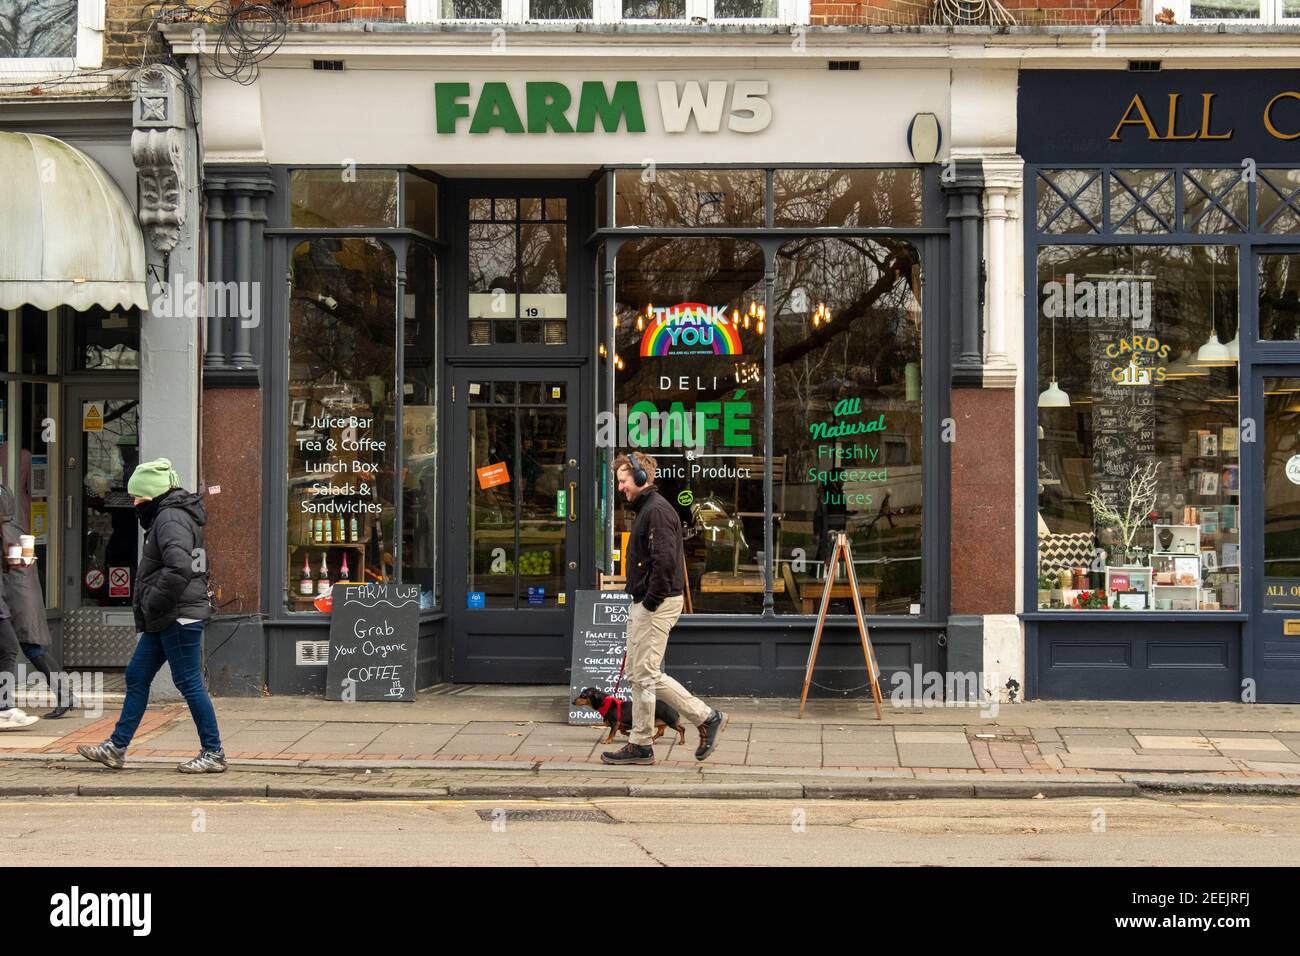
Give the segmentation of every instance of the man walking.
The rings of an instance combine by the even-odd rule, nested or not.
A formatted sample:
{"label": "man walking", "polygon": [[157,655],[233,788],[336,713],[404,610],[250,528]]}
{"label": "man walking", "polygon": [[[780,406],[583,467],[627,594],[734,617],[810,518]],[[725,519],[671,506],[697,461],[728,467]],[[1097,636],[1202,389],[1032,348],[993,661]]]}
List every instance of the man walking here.
{"label": "man walking", "polygon": [[634,601],[628,615],[626,665],[633,693],[633,727],[628,744],[619,750],[601,754],[604,764],[654,764],[653,744],[655,700],[661,698],[699,728],[700,742],[694,756],[701,761],[711,754],[730,717],[709,707],[661,670],[669,635],[683,608],[684,554],[681,524],[673,507],[659,494],[655,485],[656,459],[633,452],[616,460],[613,467],[619,493],[631,504],[636,516],[628,543],[626,589]]}
{"label": "man walking", "polygon": [[125,753],[146,710],[151,683],[164,662],[170,664],[173,681],[186,700],[200,738],[201,753],[176,768],[185,773],[220,773],[227,768],[214,709],[202,679],[202,637],[206,620],[212,616],[206,572],[195,569],[205,565],[197,560],[204,547],[202,528],[207,516],[202,497],[179,488],[180,481],[169,460],[162,458],[139,464],[127,483],[145,536],[133,591],[133,606],[140,640],[125,673],[127,690],[122,712],[110,739],[97,745],[79,745],[81,756],[117,770],[124,766]]}

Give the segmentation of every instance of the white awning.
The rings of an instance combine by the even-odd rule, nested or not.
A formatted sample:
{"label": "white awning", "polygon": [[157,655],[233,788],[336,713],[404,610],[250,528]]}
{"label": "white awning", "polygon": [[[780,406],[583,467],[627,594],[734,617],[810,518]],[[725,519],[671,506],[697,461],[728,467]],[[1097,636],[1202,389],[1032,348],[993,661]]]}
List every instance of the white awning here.
{"label": "white awning", "polygon": [[42,310],[66,305],[80,311],[96,305],[108,309],[147,306],[145,276],[146,264],[144,240],[130,203],[104,169],[87,155],[59,139],[43,135],[0,131],[0,266],[0,311],[30,304]]}

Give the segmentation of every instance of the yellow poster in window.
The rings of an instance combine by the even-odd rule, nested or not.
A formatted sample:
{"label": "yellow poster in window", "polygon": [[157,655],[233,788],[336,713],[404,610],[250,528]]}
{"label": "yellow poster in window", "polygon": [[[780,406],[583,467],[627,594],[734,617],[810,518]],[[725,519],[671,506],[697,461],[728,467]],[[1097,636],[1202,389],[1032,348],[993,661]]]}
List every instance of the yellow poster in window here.
{"label": "yellow poster in window", "polygon": [[47,534],[48,501],[32,501],[30,508],[30,526],[37,543],[45,543]]}

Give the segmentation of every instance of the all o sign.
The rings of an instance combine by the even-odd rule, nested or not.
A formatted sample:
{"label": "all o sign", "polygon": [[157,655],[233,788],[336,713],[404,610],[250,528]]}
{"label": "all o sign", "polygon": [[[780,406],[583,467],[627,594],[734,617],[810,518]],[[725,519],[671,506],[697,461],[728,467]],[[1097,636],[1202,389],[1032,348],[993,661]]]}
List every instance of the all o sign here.
{"label": "all o sign", "polygon": [[1287,478],[1294,484],[1300,485],[1300,455],[1294,455],[1288,461],[1285,467],[1285,473]]}

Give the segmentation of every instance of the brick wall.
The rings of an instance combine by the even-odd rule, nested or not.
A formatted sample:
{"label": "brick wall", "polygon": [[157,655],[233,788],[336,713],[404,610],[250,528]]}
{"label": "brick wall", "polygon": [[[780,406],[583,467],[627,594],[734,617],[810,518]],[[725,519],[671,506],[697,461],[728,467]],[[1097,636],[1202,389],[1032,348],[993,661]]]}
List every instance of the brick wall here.
{"label": "brick wall", "polygon": [[[138,65],[145,50],[147,32],[151,19],[146,4],[140,0],[107,0],[104,42],[104,68],[116,68]],[[159,49],[158,42],[155,38],[151,50],[156,53]]]}

